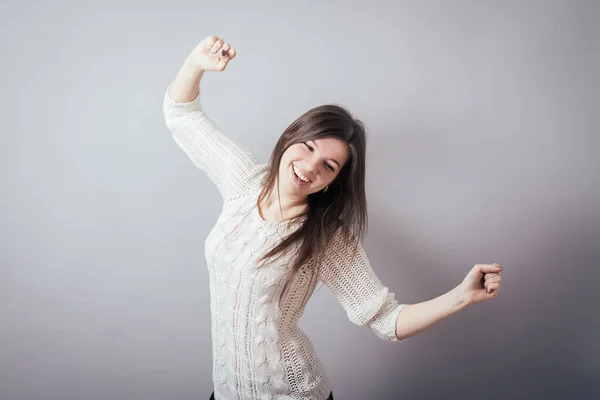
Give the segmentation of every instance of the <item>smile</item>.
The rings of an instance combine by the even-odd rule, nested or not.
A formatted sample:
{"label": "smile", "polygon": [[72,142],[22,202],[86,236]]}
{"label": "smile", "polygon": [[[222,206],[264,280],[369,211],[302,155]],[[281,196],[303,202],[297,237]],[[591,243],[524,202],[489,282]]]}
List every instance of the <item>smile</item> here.
{"label": "smile", "polygon": [[311,181],[307,178],[292,164],[292,169],[295,180],[295,181],[301,185],[308,185],[310,182]]}

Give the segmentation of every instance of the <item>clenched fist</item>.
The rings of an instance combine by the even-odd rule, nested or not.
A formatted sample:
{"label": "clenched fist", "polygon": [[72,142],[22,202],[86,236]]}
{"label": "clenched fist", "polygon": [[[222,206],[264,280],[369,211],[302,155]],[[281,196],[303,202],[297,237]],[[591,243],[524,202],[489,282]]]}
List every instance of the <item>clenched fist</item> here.
{"label": "clenched fist", "polygon": [[228,64],[236,55],[236,50],[222,39],[216,36],[209,36],[200,42],[192,51],[188,57],[188,61],[192,63],[196,67],[202,70],[209,71],[215,71],[220,72],[224,70]]}
{"label": "clenched fist", "polygon": [[496,298],[498,295],[502,279],[501,275],[503,268],[498,264],[476,264],[469,272],[462,282],[458,287],[460,301],[464,304],[473,304],[478,303]]}

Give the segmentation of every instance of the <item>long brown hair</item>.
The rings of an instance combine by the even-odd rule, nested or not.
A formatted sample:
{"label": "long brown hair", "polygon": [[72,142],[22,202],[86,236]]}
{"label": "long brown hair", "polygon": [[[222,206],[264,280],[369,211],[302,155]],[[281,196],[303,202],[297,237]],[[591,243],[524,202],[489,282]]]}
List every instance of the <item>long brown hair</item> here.
{"label": "long brown hair", "polygon": [[[306,211],[288,221],[293,223],[305,218],[298,229],[284,238],[282,242],[262,256],[259,261],[274,257],[278,258],[289,251],[295,248],[295,255],[278,302],[280,302],[295,276],[300,270],[302,266],[310,261],[315,261],[312,265],[317,266],[319,261],[324,255],[330,241],[337,234],[350,243],[363,240],[368,224],[365,184],[366,133],[363,122],[355,118],[345,107],[333,104],[318,106],[307,111],[288,126],[279,139],[271,155],[268,166],[268,170],[262,181],[263,188],[258,198],[257,205],[270,193],[278,182],[279,168],[283,154],[287,148],[294,144],[327,137],[338,138],[348,145],[350,156],[326,192],[322,190],[308,195]],[[315,267],[312,271],[314,278]]]}

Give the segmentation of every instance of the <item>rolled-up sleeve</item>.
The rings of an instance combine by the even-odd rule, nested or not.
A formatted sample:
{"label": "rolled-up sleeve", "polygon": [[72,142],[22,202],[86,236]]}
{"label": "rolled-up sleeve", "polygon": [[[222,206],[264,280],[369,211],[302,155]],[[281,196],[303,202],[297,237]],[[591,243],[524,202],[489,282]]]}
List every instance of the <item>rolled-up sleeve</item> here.
{"label": "rolled-up sleeve", "polygon": [[384,286],[376,275],[372,268],[362,245],[359,241],[350,244],[344,243],[340,235],[336,235],[319,265],[319,278],[332,292],[345,311],[350,321],[359,326],[369,326],[380,339],[391,342],[401,342],[406,340],[406,337],[401,340],[396,336],[396,323],[398,315],[405,305],[397,303],[394,293],[389,291],[388,287]]}

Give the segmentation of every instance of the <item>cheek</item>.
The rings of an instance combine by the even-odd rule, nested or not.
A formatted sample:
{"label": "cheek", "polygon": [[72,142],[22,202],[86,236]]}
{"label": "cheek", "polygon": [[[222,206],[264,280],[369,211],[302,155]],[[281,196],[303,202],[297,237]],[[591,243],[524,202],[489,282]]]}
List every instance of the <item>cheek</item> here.
{"label": "cheek", "polygon": [[337,178],[337,174],[333,173],[332,173],[328,175],[326,179],[327,183],[327,185],[333,183],[333,181]]}
{"label": "cheek", "polygon": [[339,178],[340,172],[341,171],[335,171],[333,172],[329,171],[331,172],[329,176],[327,177],[330,182],[331,183]]}
{"label": "cheek", "polygon": [[282,157],[282,164],[288,165],[292,162],[303,159],[303,154],[299,149],[289,148],[284,154]]}
{"label": "cheek", "polygon": [[291,164],[297,160],[298,160],[296,153],[292,151],[291,152],[289,148],[283,155],[281,159],[280,166],[280,171],[283,172],[290,168]]}

